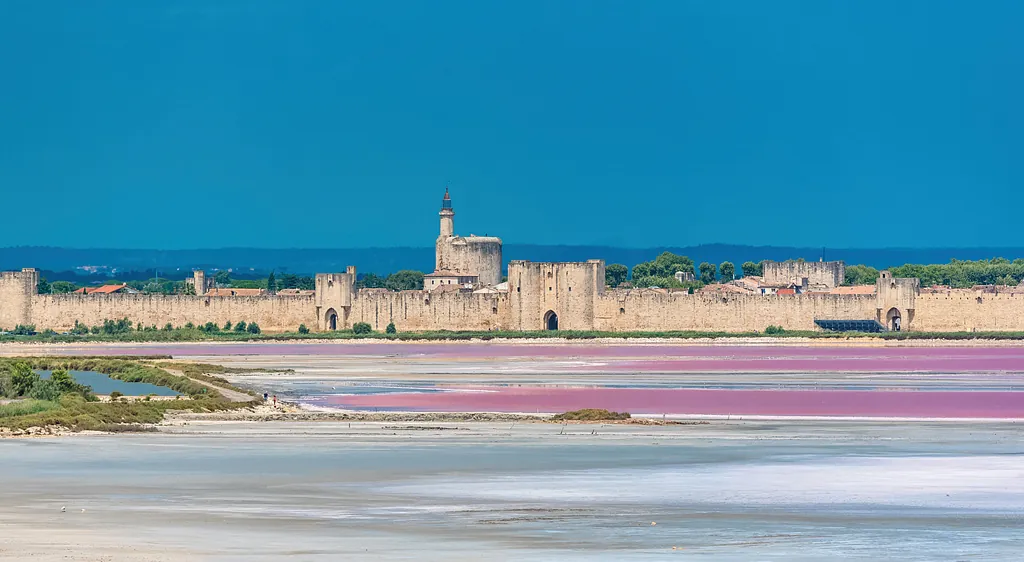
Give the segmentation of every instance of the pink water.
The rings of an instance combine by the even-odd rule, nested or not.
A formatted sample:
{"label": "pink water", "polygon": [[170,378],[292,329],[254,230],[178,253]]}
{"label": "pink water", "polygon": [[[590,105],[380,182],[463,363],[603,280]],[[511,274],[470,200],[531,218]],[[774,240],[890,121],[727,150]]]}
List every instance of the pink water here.
{"label": "pink water", "polygon": [[602,408],[639,414],[702,414],[717,415],[816,416],[912,417],[927,418],[1024,418],[1024,392],[817,391],[813,390],[729,390],[606,388],[499,388],[486,391],[340,396],[330,396],[324,405],[355,409],[376,409],[410,411],[469,412],[561,412],[584,408]]}
{"label": "pink water", "polygon": [[[364,343],[146,344],[111,347],[70,347],[53,350],[65,354],[168,354],[177,357],[260,355],[322,357],[317,361],[327,366],[362,357],[387,357],[390,362],[427,363],[438,370],[438,383],[444,384],[445,365],[500,367],[514,365],[533,373],[616,373],[642,383],[645,374],[658,373],[734,373],[738,372],[765,373],[791,372],[817,374],[852,372],[877,373],[997,373],[988,377],[1024,372],[1024,347],[939,347],[697,346],[662,344],[631,344],[603,345],[584,343],[533,345],[473,342],[439,343]],[[721,415],[911,417],[942,418],[1024,418],[1024,392],[1013,391],[966,390],[953,384],[938,387],[940,377],[921,377],[921,390],[859,390],[737,389],[568,387],[444,386],[448,392],[397,392],[374,394],[319,396],[316,404],[343,408],[423,411],[560,412],[583,408],[598,408],[642,414],[698,414]]]}
{"label": "pink water", "polygon": [[602,345],[581,343],[533,345],[468,342],[442,343],[368,343],[353,344],[311,343],[245,343],[214,345],[194,344],[138,344],[104,347],[70,347],[54,349],[54,353],[102,355],[129,354],[166,354],[178,357],[256,355],[371,357],[382,356],[432,359],[513,361],[534,359],[575,360],[588,364],[551,365],[550,370],[625,372],[705,372],[728,371],[776,372],[783,371],[818,372],[963,372],[1024,371],[1024,347],[926,347],[915,348],[784,346],[696,346],[661,344],[639,345]]}

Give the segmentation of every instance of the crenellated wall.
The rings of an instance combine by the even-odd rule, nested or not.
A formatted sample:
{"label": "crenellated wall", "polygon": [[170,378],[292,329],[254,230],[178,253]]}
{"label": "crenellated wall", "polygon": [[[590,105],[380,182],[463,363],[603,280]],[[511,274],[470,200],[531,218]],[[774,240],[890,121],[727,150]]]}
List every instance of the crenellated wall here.
{"label": "crenellated wall", "polygon": [[214,296],[135,294],[58,294],[54,295],[35,295],[31,297],[31,313],[28,323],[33,324],[40,330],[48,328],[60,331],[72,329],[76,320],[89,326],[100,325],[105,321],[126,318],[134,323],[142,322],[144,326],[163,327],[167,322],[178,328],[190,322],[198,326],[209,322],[222,326],[227,322],[257,322],[262,330],[270,332],[295,331],[301,323],[308,327],[317,326],[313,296]]}
{"label": "crenellated wall", "polygon": [[821,286],[832,288],[839,286],[844,282],[845,272],[845,263],[840,261],[826,262],[806,262],[789,260],[782,262],[766,261],[762,262],[762,270],[764,283],[768,285],[801,284],[802,279],[806,278],[811,286]]}
{"label": "crenellated wall", "polygon": [[376,330],[384,330],[392,320],[399,331],[461,330],[484,331],[510,329],[506,321],[508,308],[507,295],[499,293],[442,292],[410,291],[394,292],[378,289],[359,291],[353,300],[348,327],[357,322],[367,322]]}
{"label": "crenellated wall", "polygon": [[1015,292],[999,293],[983,293],[979,291],[959,290],[951,290],[941,293],[924,293],[916,296],[916,308],[911,329],[918,331],[930,331],[934,332],[949,331],[1024,331],[1024,294]]}
{"label": "crenellated wall", "polygon": [[820,294],[785,295],[749,295],[667,292],[653,290],[634,289],[630,290],[609,290],[597,299],[594,329],[605,331],[718,331],[729,332],[762,331],[770,324],[792,330],[814,330],[816,319],[873,319],[876,313],[875,295],[842,295]]}
{"label": "crenellated wall", "polygon": [[586,262],[549,262],[537,263],[526,261],[514,261],[509,263],[508,286],[510,325],[514,330],[546,330],[546,319],[556,314],[558,330],[594,330],[596,300],[605,290],[605,272],[604,263],[598,259]]}
{"label": "crenellated wall", "polygon": [[295,331],[301,323],[314,330],[348,329],[356,322],[367,322],[376,330],[384,330],[392,320],[400,332],[435,330],[544,330],[556,322],[559,330],[642,331],[712,331],[735,332],[764,331],[770,324],[792,330],[815,330],[815,320],[877,320],[887,326],[911,331],[1024,331],[1024,291],[993,292],[960,290],[922,292],[917,279],[893,278],[888,271],[880,272],[875,294],[808,293],[793,295],[670,292],[656,289],[605,290],[603,261],[556,263],[510,262],[508,292],[474,292],[455,290],[393,292],[382,289],[356,289],[356,270],[350,267],[345,273],[317,274],[315,295],[208,296],[131,294],[79,294],[37,295],[38,273],[34,270],[0,273],[0,329],[10,329],[19,324],[34,325],[39,329],[70,330],[77,321],[92,326],[123,318],[148,326],[240,322],[256,322],[267,332]]}

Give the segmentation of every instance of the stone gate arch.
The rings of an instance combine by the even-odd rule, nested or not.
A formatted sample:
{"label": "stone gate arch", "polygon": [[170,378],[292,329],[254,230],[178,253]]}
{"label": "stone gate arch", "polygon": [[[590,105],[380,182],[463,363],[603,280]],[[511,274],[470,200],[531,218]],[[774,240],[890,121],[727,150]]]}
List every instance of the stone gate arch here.
{"label": "stone gate arch", "polygon": [[892,331],[901,331],[902,327],[902,315],[899,309],[893,306],[886,314],[886,328]]}
{"label": "stone gate arch", "polygon": [[329,330],[333,331],[337,330],[338,315],[334,308],[327,309],[325,316],[325,325]]}
{"label": "stone gate arch", "polygon": [[545,313],[543,320],[545,329],[551,331],[558,331],[558,319],[557,315],[554,311],[550,310]]}

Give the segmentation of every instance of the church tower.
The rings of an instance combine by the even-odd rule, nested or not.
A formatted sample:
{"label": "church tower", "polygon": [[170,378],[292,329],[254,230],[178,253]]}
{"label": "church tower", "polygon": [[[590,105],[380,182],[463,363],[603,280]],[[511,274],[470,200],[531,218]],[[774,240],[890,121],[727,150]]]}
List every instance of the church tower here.
{"label": "church tower", "polygon": [[442,202],[442,207],[440,213],[440,237],[446,238],[454,236],[454,227],[453,218],[455,213],[452,207],[452,203],[447,186],[445,192]]}

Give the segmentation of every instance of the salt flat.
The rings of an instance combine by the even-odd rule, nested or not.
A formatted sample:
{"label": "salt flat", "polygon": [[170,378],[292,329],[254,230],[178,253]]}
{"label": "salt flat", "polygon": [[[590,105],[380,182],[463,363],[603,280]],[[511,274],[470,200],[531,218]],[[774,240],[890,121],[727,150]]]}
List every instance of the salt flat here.
{"label": "salt flat", "polygon": [[298,560],[594,560],[663,560],[672,555],[711,560],[818,560],[838,557],[899,560],[946,559],[1015,560],[1024,546],[1024,470],[1019,425],[1006,423],[724,422],[692,426],[629,426],[522,424],[440,424],[430,429],[413,424],[263,423],[195,423],[154,434],[1,441],[0,560],[275,560],[288,555]]}

